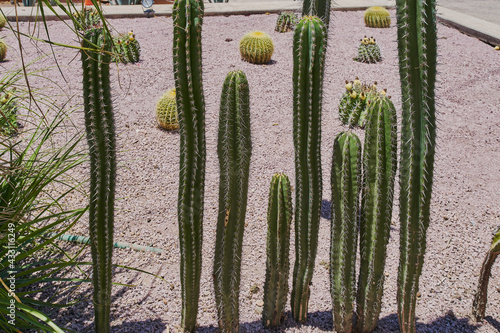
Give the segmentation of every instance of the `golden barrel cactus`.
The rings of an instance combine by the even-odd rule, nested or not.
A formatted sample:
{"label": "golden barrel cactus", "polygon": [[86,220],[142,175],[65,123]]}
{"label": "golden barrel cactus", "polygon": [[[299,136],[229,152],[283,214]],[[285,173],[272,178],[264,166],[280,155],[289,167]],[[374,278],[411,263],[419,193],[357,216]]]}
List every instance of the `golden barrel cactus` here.
{"label": "golden barrel cactus", "polygon": [[242,59],[251,63],[258,64],[264,64],[268,63],[271,59],[274,49],[273,42],[269,35],[264,32],[258,31],[250,32],[243,36],[240,42],[240,51]]}
{"label": "golden barrel cactus", "polygon": [[159,127],[170,131],[179,129],[178,114],[177,112],[175,88],[173,88],[164,93],[157,103],[156,108],[156,119]]}
{"label": "golden barrel cactus", "polygon": [[7,45],[1,37],[0,39],[0,62],[4,61],[5,57],[6,57],[7,49]]}
{"label": "golden barrel cactus", "polygon": [[379,28],[387,28],[390,26],[391,22],[390,14],[386,8],[378,6],[374,6],[367,9],[364,14],[364,19],[366,27]]}

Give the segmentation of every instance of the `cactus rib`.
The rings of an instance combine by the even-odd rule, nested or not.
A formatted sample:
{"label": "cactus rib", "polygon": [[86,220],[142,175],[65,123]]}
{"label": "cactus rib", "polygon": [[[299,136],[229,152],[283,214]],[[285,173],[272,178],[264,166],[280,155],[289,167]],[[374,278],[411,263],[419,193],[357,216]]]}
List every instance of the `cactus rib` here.
{"label": "cactus rib", "polygon": [[241,258],[247,199],[249,171],[251,151],[249,93],[248,82],[245,75],[241,70],[228,73],[224,83],[221,99],[219,122],[218,145],[217,149],[220,166],[219,207],[217,226],[213,275],[219,326],[221,332],[238,332],[239,326],[239,293]]}
{"label": "cactus rib", "polygon": [[264,288],[264,303],[262,320],[265,327],[275,327],[280,325],[283,319],[288,290],[289,262],[289,253],[290,233],[292,217],[291,186],[288,177],[281,173],[277,173],[272,177],[269,198],[269,204],[267,218],[268,222],[266,276]]}
{"label": "cactus rib", "polygon": [[356,283],[355,272],[358,232],[359,197],[361,188],[361,144],[359,139],[353,132],[342,132],[335,138],[333,151],[331,181],[332,197],[331,203],[332,209],[330,261],[330,277],[331,293],[333,304],[332,314],[336,332],[352,332]]}
{"label": "cactus rib", "polygon": [[181,258],[181,287],[182,303],[181,326],[184,331],[194,331],[196,323],[200,287],[203,223],[203,212],[206,150],[205,131],[205,105],[202,82],[202,64],[201,35],[204,7],[202,0],[175,0],[172,11],[174,30],[173,53],[176,96],[180,133],[180,159],[178,213],[179,234]]}
{"label": "cactus rib", "polygon": [[[91,29],[86,31],[82,46],[83,87],[85,126],[89,148],[90,164],[90,186],[89,227],[91,250],[93,265],[93,273],[92,277],[94,288],[93,300],[95,308],[95,324],[96,332],[101,333],[110,332],[110,307],[111,301],[113,237],[115,187],[116,172],[115,131],[110,90],[109,69],[111,46],[110,37],[104,34],[102,29]],[[96,51],[96,46],[102,49]]]}
{"label": "cactus rib", "polygon": [[402,92],[402,120],[400,172],[400,261],[398,275],[398,313],[400,329],[402,333],[412,333],[416,331],[415,318],[416,297],[426,249],[426,234],[430,219],[430,206],[432,187],[436,132],[435,101],[436,59],[437,45],[435,0],[396,0],[398,28],[398,45],[400,76]]}
{"label": "cactus rib", "polygon": [[316,255],[322,194],[321,158],[320,154],[321,134],[321,121],[322,89],[326,41],[325,26],[319,18],[311,16],[305,16],[300,21],[296,28],[294,35],[294,70],[293,74],[294,96],[294,117],[293,121],[295,156],[296,180],[296,202],[295,211],[296,259],[294,268],[293,285],[291,300],[292,316],[299,322],[304,322],[307,318],[307,312],[310,293],[310,283],[312,279]]}

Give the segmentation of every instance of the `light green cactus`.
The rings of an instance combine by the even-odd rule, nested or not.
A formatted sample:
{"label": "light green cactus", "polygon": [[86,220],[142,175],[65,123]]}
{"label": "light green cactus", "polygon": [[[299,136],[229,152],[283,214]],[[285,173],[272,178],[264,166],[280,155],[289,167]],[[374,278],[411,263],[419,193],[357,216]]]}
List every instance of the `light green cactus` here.
{"label": "light green cactus", "polygon": [[1,37],[0,39],[0,62],[4,61],[6,57],[7,53],[7,45],[3,39]]}
{"label": "light green cactus", "polygon": [[233,71],[228,74],[225,80],[222,93],[220,106],[218,142],[217,149],[220,167],[219,204],[219,209],[217,225],[213,274],[219,327],[220,331],[224,333],[234,333],[239,331],[239,292],[242,248],[247,200],[249,171],[251,152],[250,117],[250,103],[248,82],[245,75],[242,71]]}
{"label": "light green cactus", "polygon": [[176,99],[175,88],[173,88],[164,93],[157,103],[155,113],[157,122],[159,127],[169,131],[178,130],[179,128],[178,114],[177,112]]}
{"label": "light green cactus", "polygon": [[90,187],[89,222],[90,240],[93,268],[92,278],[94,287],[93,300],[95,311],[95,322],[96,332],[101,333],[110,332],[110,315],[112,276],[112,267],[115,189],[116,169],[116,146],[115,129],[112,106],[109,69],[111,45],[110,37],[99,28],[94,28],[86,31],[82,44],[83,91],[85,122],[90,160]]}
{"label": "light green cactus", "polygon": [[299,20],[295,13],[289,11],[285,11],[280,13],[277,19],[275,30],[277,32],[283,33],[291,31],[293,31],[295,27]]}
{"label": "light green cactus", "polygon": [[376,63],[381,61],[382,59],[381,55],[380,48],[373,37],[367,38],[366,36],[362,39],[358,48],[358,56],[353,59],[359,62],[370,63]]}
{"label": "light green cactus", "polygon": [[244,35],[240,41],[240,45],[239,46],[242,59],[251,63],[258,64],[267,64],[271,59],[272,55],[274,51],[274,45],[272,40],[270,36],[264,32],[258,31],[254,31],[248,33]]}
{"label": "light green cactus", "polygon": [[178,213],[179,235],[181,259],[180,269],[182,305],[181,320],[181,326],[182,330],[191,332],[195,331],[199,297],[202,262],[203,217],[206,153],[205,126],[205,105],[202,82],[202,60],[201,37],[204,8],[203,0],[176,0],[173,5],[173,52],[175,84],[180,136],[180,159]]}
{"label": "light green cactus", "polygon": [[397,296],[399,325],[402,333],[416,333],[415,311],[420,276],[422,271],[426,246],[426,234],[430,220],[430,207],[433,179],[433,170],[436,140],[435,90],[437,54],[436,0],[396,0],[398,35],[399,68],[402,94],[402,111],[400,172],[399,176],[400,182],[400,259],[398,275],[398,289]]}
{"label": "light green cactus", "polygon": [[2,12],[0,12],[0,29],[4,28],[5,27],[7,23],[7,19],[6,18]]}
{"label": "light green cactus", "polygon": [[482,321],[485,316],[485,312],[487,301],[488,286],[491,273],[492,266],[497,258],[500,254],[500,227],[497,232],[494,234],[490,248],[488,251],[481,268],[477,291],[473,301],[472,313],[476,321]]}
{"label": "light green cactus", "polygon": [[16,134],[19,126],[17,120],[18,105],[16,101],[17,97],[15,93],[15,88],[10,91],[3,91],[3,88],[0,88],[0,135],[8,135],[6,136]]}
{"label": "light green cactus", "polygon": [[291,306],[292,316],[299,322],[305,322],[307,318],[310,287],[314,269],[317,250],[320,215],[322,196],[321,143],[321,125],[322,91],[326,46],[326,33],[324,24],[318,17],[306,16],[299,21],[294,33],[293,75],[294,107],[293,127],[295,154],[296,201],[295,208],[295,246],[296,258],[293,276],[293,286],[291,298]]}
{"label": "light green cactus", "polygon": [[267,244],[266,278],[264,288],[264,301],[262,317],[264,327],[268,328],[280,326],[283,321],[288,291],[289,261],[290,232],[292,220],[292,209],[291,188],[289,180],[285,174],[277,173],[272,177],[269,198],[269,204],[267,216],[268,223]]}
{"label": "light green cactus", "polygon": [[380,91],[375,98],[370,99],[367,113],[369,118],[366,127],[363,160],[363,183],[360,226],[360,267],[358,283],[357,308],[357,320],[356,331],[362,333],[372,332],[376,327],[382,304],[386,250],[389,239],[391,225],[395,178],[397,166],[397,120],[395,107],[384,91]]}
{"label": "light green cactus", "polygon": [[334,141],[332,164],[331,181],[332,198],[331,203],[332,220],[331,225],[330,270],[330,282],[333,305],[332,313],[335,331],[341,333],[351,333],[353,326],[354,306],[356,295],[356,258],[359,222],[359,202],[361,186],[361,143],[358,137],[352,132],[341,132]]}
{"label": "light green cactus", "polygon": [[386,28],[390,27],[391,21],[390,14],[386,8],[378,6],[369,7],[365,12],[364,15],[365,26],[373,28]]}

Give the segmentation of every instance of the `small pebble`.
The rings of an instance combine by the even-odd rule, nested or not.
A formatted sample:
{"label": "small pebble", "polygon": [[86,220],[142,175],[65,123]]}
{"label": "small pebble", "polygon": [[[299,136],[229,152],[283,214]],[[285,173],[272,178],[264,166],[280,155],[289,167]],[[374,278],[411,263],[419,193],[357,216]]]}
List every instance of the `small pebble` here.
{"label": "small pebble", "polygon": [[257,306],[262,307],[264,304],[265,303],[261,300],[258,300],[256,303]]}

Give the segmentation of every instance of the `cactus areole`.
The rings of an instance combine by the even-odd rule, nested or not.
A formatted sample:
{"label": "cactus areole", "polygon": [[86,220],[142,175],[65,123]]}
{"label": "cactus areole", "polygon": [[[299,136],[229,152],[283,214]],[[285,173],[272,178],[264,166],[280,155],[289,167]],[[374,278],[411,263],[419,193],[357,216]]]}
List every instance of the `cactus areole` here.
{"label": "cactus areole", "polygon": [[202,82],[202,62],[201,35],[204,7],[202,0],[175,0],[172,14],[174,27],[173,34],[173,53],[176,96],[179,123],[180,141],[180,159],[178,213],[179,235],[181,259],[180,267],[181,279],[181,293],[182,301],[181,324],[183,330],[192,332],[195,328],[198,306],[200,284],[202,255],[203,213],[206,153],[205,132],[205,106]]}
{"label": "cactus areole", "polygon": [[292,314],[296,321],[303,322],[307,319],[308,305],[312,277],[317,249],[322,193],[322,177],[320,149],[321,145],[321,124],[322,90],[326,41],[325,25],[318,17],[306,16],[299,21],[294,34],[293,89],[294,93],[293,130],[294,136],[296,180],[295,231],[295,239],[296,259],[294,268],[291,301]]}
{"label": "cactus areole", "polygon": [[402,111],[400,170],[400,260],[398,275],[398,314],[400,329],[402,333],[412,333],[416,332],[415,309],[420,275],[421,275],[426,247],[426,234],[430,219],[430,208],[436,135],[435,96],[437,45],[435,0],[396,0],[397,13],[399,65],[402,94]]}

